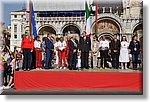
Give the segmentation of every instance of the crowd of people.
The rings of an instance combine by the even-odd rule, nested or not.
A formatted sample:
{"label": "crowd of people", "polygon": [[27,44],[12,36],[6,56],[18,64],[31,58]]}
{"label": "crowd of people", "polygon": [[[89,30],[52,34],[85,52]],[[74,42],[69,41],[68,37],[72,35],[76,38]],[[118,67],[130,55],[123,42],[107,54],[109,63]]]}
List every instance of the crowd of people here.
{"label": "crowd of people", "polygon": [[[13,78],[14,70],[18,71],[18,70],[22,69],[24,71],[29,71],[33,69],[41,70],[43,69],[47,70],[48,69],[52,69],[56,68],[57,69],[82,70],[92,68],[101,68],[106,69],[104,68],[119,69],[126,69],[130,68],[134,70],[138,70],[139,66],[138,64],[142,64],[142,57],[139,61],[139,54],[142,53],[142,48],[141,43],[138,39],[137,35],[132,36],[132,41],[128,42],[126,36],[122,36],[121,42],[118,38],[117,40],[117,34],[114,34],[113,38],[111,41],[107,41],[107,39],[103,35],[99,40],[96,35],[92,37],[86,34],[86,31],[83,31],[81,37],[76,34],[69,34],[68,36],[64,37],[58,37],[56,38],[50,33],[47,34],[47,37],[43,37],[41,42],[41,40],[40,36],[36,36],[34,40],[27,31],[22,39],[21,47],[21,51],[18,51],[16,46],[13,52],[11,51],[9,46],[5,45],[5,51],[2,51],[1,58],[2,59],[0,63],[4,67],[1,66],[1,72],[4,77],[3,79],[2,79],[4,83],[0,85],[0,86],[5,85],[5,88],[9,88],[14,85],[13,84]],[[90,40],[92,39],[93,41]]]}
{"label": "crowd of people", "polygon": [[[122,37],[121,41],[117,39],[117,35],[115,33],[112,41],[110,42],[106,40],[105,36],[102,36],[99,40],[97,36],[92,37],[93,41],[91,41],[91,37],[87,36],[85,31],[83,31],[81,36],[78,39],[78,35],[74,34],[71,34],[66,37],[67,38],[61,37],[54,38],[51,33],[48,33],[47,36],[40,41],[40,36],[36,36],[35,40],[26,32],[25,36],[23,37],[21,47],[21,51],[23,54],[23,63],[22,67],[25,72],[27,70],[30,71],[34,65],[37,70],[44,69],[50,69],[57,68],[62,69],[77,70],[81,69],[82,71],[85,67],[85,69],[94,68],[103,68],[124,69],[128,69],[130,65],[133,69],[137,69],[138,67],[137,66],[139,62],[138,59],[141,49],[140,43],[138,40],[137,34],[132,37],[132,41],[129,43],[127,40],[126,36],[122,36]],[[34,53],[33,57],[32,53]]]}
{"label": "crowd of people", "polygon": [[15,59],[14,52],[10,51],[9,47],[7,45],[6,47],[6,52],[3,52],[1,48],[1,52],[0,50],[1,54],[0,59],[0,89],[8,89],[14,86],[13,79],[14,77],[15,63],[16,60]]}

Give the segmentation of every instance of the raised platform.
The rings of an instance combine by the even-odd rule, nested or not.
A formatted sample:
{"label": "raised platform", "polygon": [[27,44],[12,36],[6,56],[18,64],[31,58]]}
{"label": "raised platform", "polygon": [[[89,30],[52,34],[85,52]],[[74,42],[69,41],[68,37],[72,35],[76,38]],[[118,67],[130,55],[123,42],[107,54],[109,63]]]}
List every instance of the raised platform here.
{"label": "raised platform", "polygon": [[14,77],[15,89],[20,90],[42,89],[59,88],[106,88],[117,89],[138,90],[142,90],[143,81],[142,80],[142,72],[72,72],[68,71],[64,72],[60,71],[30,71],[23,72],[25,71],[16,71]]}

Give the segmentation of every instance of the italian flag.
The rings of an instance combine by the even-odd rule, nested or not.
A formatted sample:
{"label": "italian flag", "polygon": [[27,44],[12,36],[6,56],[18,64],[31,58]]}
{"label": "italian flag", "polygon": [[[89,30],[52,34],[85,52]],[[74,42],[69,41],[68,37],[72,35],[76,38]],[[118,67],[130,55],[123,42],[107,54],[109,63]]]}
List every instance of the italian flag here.
{"label": "italian flag", "polygon": [[86,2],[86,6],[85,4],[86,8],[86,16],[85,14],[86,22],[86,32],[87,36],[90,36],[91,34],[90,28],[91,30],[90,25],[90,15],[89,4],[88,0]]}

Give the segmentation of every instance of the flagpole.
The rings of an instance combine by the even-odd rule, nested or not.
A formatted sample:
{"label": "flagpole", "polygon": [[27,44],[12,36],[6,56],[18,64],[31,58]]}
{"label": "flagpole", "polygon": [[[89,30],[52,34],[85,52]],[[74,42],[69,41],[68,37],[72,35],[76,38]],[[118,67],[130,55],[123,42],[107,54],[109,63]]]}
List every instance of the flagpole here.
{"label": "flagpole", "polygon": [[86,10],[85,8],[86,12],[85,11],[86,15],[85,13],[86,23],[86,33],[90,38],[91,33],[91,29],[90,25],[91,27],[90,22],[90,13],[89,2],[90,4],[89,0],[86,1],[86,7],[85,5]]}
{"label": "flagpole", "polygon": [[98,0],[96,0],[96,6],[95,19],[95,35],[97,35],[98,31],[97,33],[98,29],[97,31],[98,26],[97,28],[98,24]]}
{"label": "flagpole", "polygon": [[30,35],[32,38],[32,2],[33,1],[29,0],[29,27]]}

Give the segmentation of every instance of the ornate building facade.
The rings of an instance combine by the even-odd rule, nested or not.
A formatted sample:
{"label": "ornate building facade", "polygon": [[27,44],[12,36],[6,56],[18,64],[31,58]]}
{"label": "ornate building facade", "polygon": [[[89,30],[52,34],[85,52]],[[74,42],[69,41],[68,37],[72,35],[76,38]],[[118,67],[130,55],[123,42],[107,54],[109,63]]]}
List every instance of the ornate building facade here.
{"label": "ornate building facade", "polygon": [[[141,38],[143,35],[143,18],[142,14],[143,10],[143,1],[139,0],[116,0],[118,1],[112,0],[99,0],[98,3],[98,23],[96,28],[95,24],[96,20],[95,19],[95,1],[91,1],[90,3],[91,13],[90,18],[91,16],[91,34],[94,35],[96,34],[99,38],[103,35],[105,35],[108,40],[112,40],[113,34],[118,34],[119,40],[123,34],[124,35],[127,36],[128,41],[130,41],[133,35],[136,34]],[[47,34],[47,32],[50,32],[56,35],[65,36],[72,31],[73,31],[80,35],[84,29],[85,27],[85,1],[75,0],[74,1],[66,0],[54,0],[48,1],[50,0],[45,0],[44,3],[39,1],[40,2],[33,0],[35,15],[36,24],[37,32],[38,35],[43,36]],[[27,31],[29,31],[29,8],[27,5],[27,8],[22,10],[14,11],[11,12],[11,39],[10,44],[11,42],[11,49],[12,51],[14,46],[20,46],[21,44],[22,35]]]}

